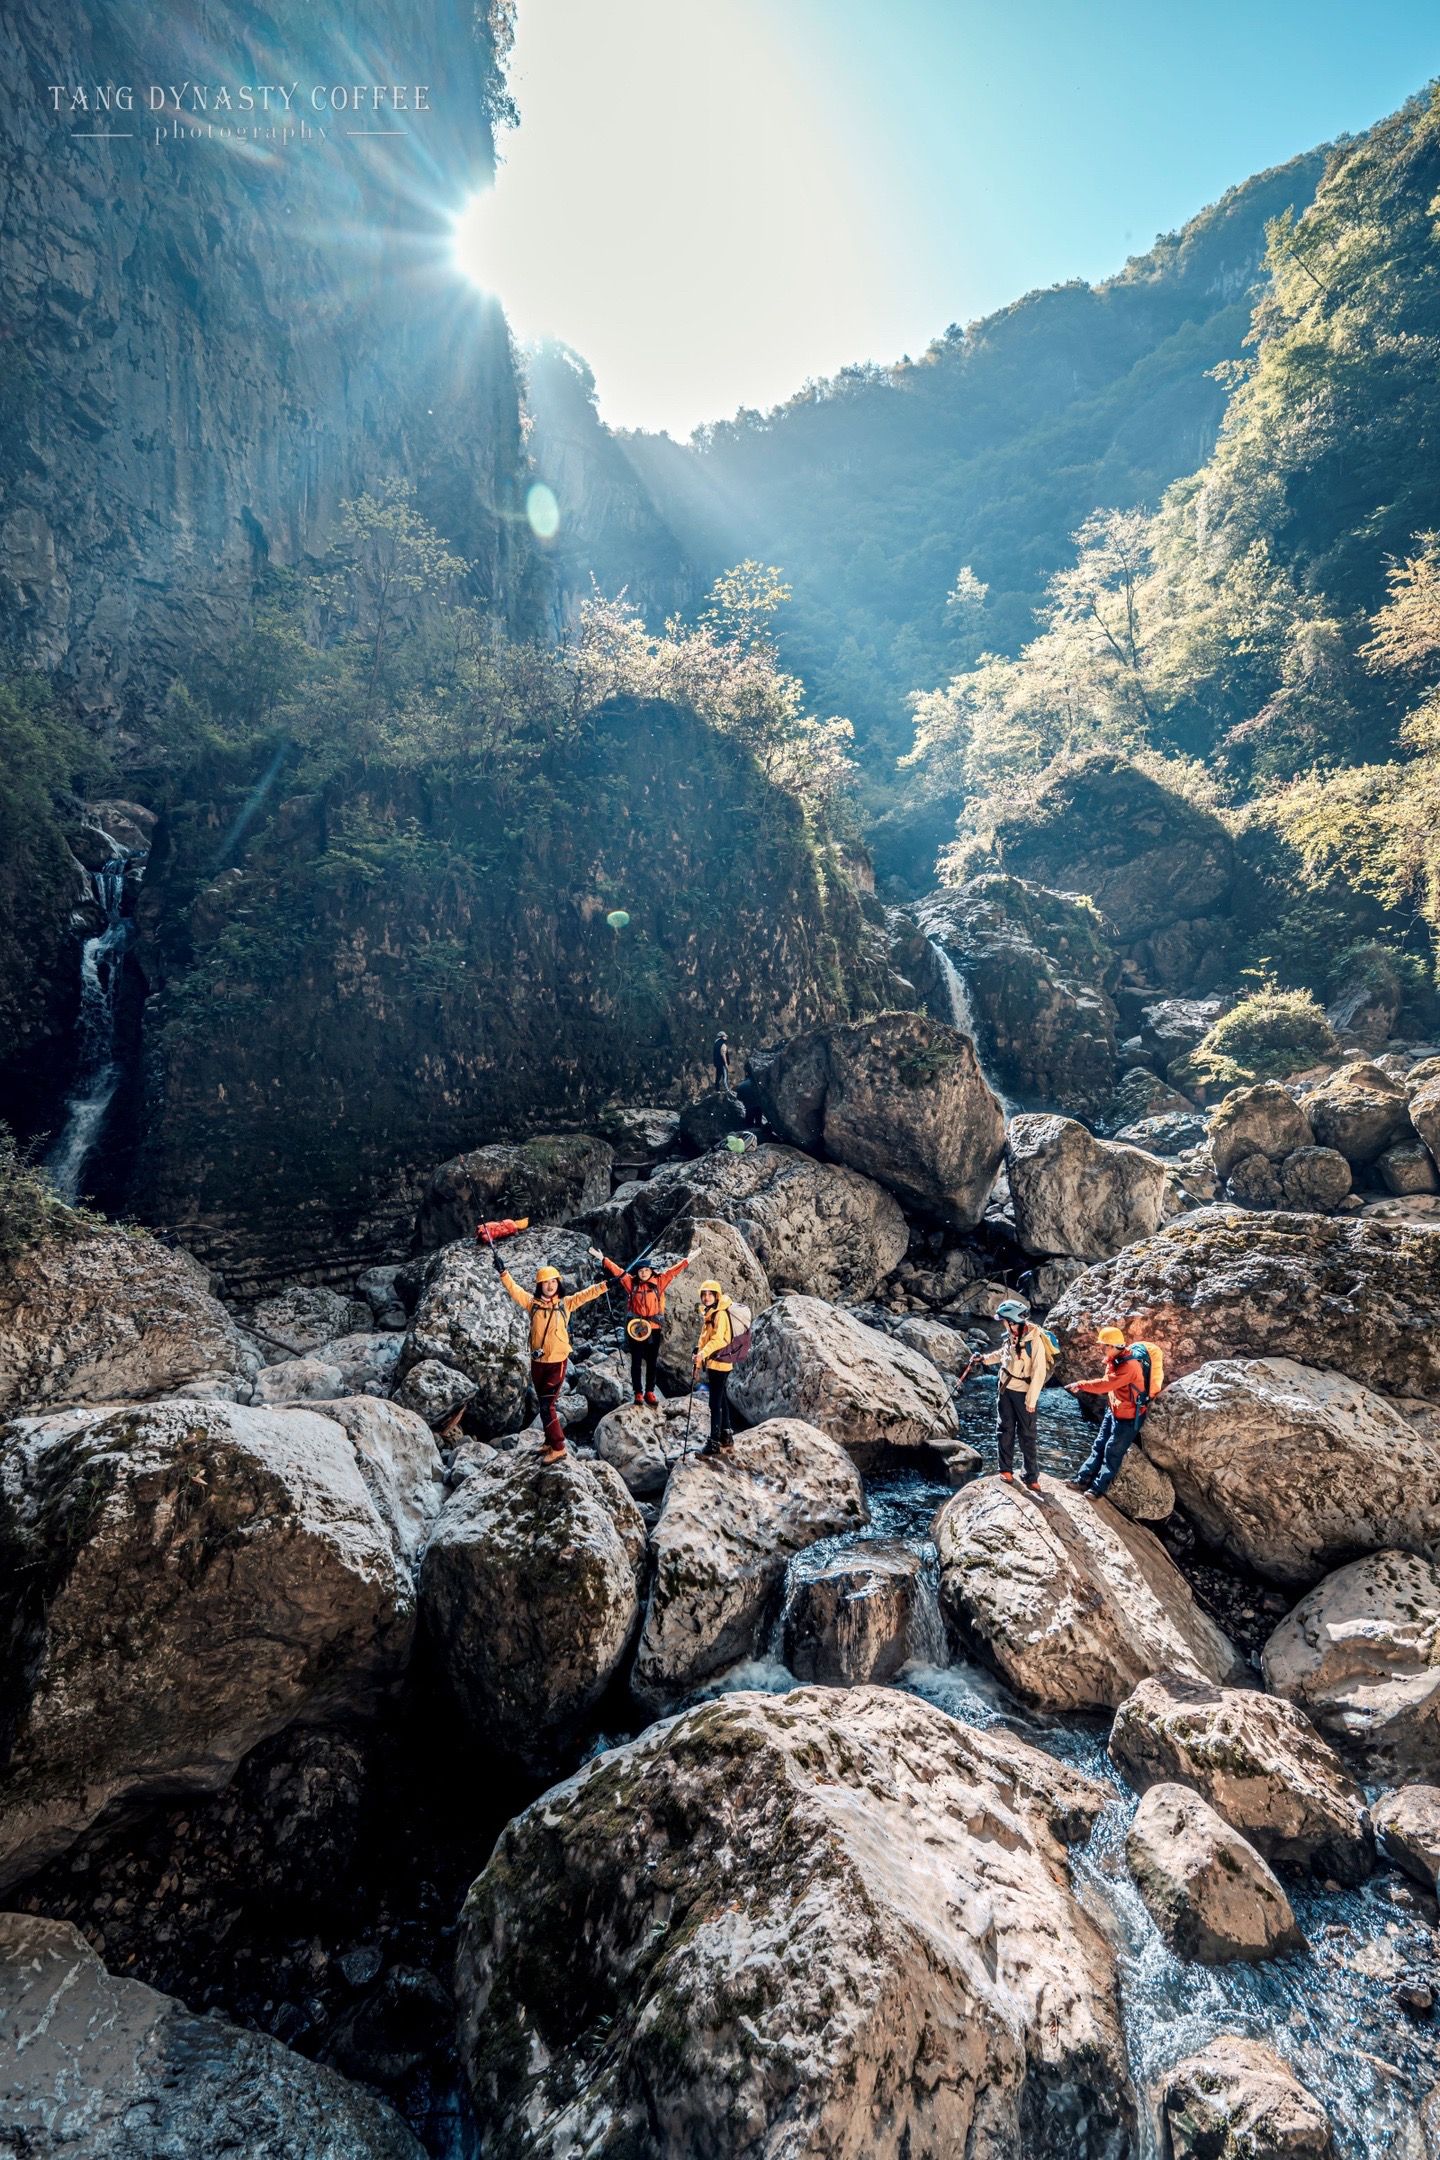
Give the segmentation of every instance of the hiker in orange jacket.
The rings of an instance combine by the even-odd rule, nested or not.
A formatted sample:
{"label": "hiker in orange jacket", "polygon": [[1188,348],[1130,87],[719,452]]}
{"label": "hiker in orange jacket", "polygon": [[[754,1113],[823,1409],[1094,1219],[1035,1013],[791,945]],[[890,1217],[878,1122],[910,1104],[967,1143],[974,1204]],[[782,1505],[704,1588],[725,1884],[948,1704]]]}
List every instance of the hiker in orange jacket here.
{"label": "hiker in orange jacket", "polygon": [[592,1246],[591,1253],[609,1275],[617,1280],[626,1292],[629,1317],[626,1331],[629,1348],[633,1403],[657,1406],[656,1373],[662,1340],[667,1288],[690,1264],[688,1256],[666,1270],[658,1271],[648,1262],[642,1262],[628,1272]]}
{"label": "hiker in orange jacket", "polygon": [[540,1459],[545,1465],[560,1461],[566,1453],[565,1432],[557,1410],[572,1345],[567,1322],[576,1311],[605,1294],[603,1280],[561,1297],[559,1270],[546,1264],[537,1268],[533,1293],[516,1283],[498,1253],[492,1253],[493,1264],[511,1300],[529,1315],[529,1345],[532,1384],[537,1395],[546,1443]]}
{"label": "hiker in orange jacket", "polygon": [[1144,1402],[1148,1399],[1146,1374],[1139,1361],[1130,1354],[1125,1333],[1115,1326],[1099,1329],[1096,1340],[1107,1349],[1105,1373],[1093,1379],[1068,1384],[1071,1394],[1105,1394],[1109,1401],[1088,1458],[1069,1483],[1071,1487],[1101,1497],[1109,1490],[1140,1428]]}

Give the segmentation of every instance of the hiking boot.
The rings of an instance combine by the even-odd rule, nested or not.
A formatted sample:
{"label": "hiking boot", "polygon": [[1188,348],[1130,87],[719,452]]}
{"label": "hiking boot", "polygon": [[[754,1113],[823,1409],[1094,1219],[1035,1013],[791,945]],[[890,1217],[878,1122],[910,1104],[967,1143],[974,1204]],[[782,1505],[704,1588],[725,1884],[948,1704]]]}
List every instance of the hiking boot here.
{"label": "hiking boot", "polygon": [[1006,1482],[1014,1483],[1014,1475],[1012,1471],[1004,1470],[999,1472],[1000,1478]]}
{"label": "hiking boot", "polygon": [[559,1462],[566,1457],[567,1449],[563,1443],[557,1447],[544,1449],[540,1457],[541,1466],[550,1466]]}
{"label": "hiking boot", "polygon": [[1037,1476],[1035,1479],[1025,1479],[1026,1489],[1033,1492],[1038,1492],[1042,1489],[1040,1480]]}
{"label": "hiking boot", "polygon": [[646,1406],[652,1407],[659,1407],[659,1402],[658,1394],[653,1391],[646,1391],[643,1399]]}
{"label": "hiking boot", "polygon": [[1073,1476],[1066,1481],[1068,1489],[1085,1492],[1090,1490],[1089,1482],[1078,1476]]}
{"label": "hiking boot", "polygon": [[632,1399],[634,1406],[641,1406],[644,1399],[640,1392],[635,1392]]}

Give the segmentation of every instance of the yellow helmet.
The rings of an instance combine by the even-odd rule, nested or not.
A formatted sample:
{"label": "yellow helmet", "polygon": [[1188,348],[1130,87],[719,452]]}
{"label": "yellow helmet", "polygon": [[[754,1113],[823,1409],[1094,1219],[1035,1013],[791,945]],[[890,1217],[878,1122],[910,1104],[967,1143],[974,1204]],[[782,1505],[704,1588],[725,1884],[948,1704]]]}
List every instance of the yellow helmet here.
{"label": "yellow helmet", "polygon": [[537,1285],[549,1282],[557,1282],[561,1279],[559,1270],[552,1266],[542,1265],[536,1269],[535,1281]]}
{"label": "yellow helmet", "polygon": [[1122,1330],[1117,1327],[1112,1326],[1100,1329],[1097,1333],[1097,1341],[1108,1346],[1117,1347],[1124,1347],[1128,1339]]}
{"label": "yellow helmet", "polygon": [[722,1286],[717,1280],[709,1279],[699,1285],[699,1294],[703,1296],[707,1291],[719,1296],[723,1294]]}

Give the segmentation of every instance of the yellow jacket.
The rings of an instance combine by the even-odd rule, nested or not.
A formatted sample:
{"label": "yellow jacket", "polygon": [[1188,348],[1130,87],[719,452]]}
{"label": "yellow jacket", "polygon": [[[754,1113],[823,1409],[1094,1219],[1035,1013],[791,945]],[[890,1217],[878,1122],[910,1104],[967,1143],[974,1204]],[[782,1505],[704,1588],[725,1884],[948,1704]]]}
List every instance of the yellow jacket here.
{"label": "yellow jacket", "polygon": [[722,1293],[718,1299],[714,1312],[707,1317],[702,1316],[702,1331],[697,1350],[697,1359],[708,1369],[727,1372],[733,1370],[733,1359],[727,1354],[734,1339],[734,1328],[730,1313],[730,1299]]}
{"label": "yellow jacket", "polygon": [[604,1294],[605,1284],[597,1283],[549,1303],[517,1283],[507,1270],[500,1279],[512,1300],[530,1315],[529,1346],[531,1359],[540,1362],[558,1362],[568,1358],[572,1348],[567,1317]]}

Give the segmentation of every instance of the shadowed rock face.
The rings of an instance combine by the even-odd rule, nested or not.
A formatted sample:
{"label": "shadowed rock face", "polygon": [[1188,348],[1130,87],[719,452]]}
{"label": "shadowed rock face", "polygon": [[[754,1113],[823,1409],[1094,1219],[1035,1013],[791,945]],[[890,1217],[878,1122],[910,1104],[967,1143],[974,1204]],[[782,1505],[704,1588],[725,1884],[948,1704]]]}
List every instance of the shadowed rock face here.
{"label": "shadowed rock face", "polygon": [[[0,1688],[0,1879],[14,1881],[62,1849],[113,1804],[223,1785],[247,1751],[291,1722],[366,1711],[404,1674],[415,1625],[411,1558],[439,1501],[438,1458],[426,1427],[408,1413],[379,1404],[350,1405],[352,1431],[328,1413],[174,1401],[14,1421],[0,1453],[0,1631],[13,1646]],[[392,1449],[382,1419],[404,1429]]]}
{"label": "shadowed rock face", "polygon": [[1063,2151],[1079,2160],[1120,2160],[1132,2151],[1133,2113],[1119,2024],[1113,1956],[1098,1927],[1068,1893],[1059,1838],[1083,1835],[1102,1799],[1100,1788],[1004,1734],[973,1732],[895,1690],[732,1695],[682,1715],[592,1763],[509,1825],[465,1903],[457,1967],[462,2053],[497,2156],[656,2152],[883,2160],[964,2153],[981,2160]]}
{"label": "shadowed rock face", "polygon": [[79,1931],[67,1923],[19,1913],[0,1914],[0,2140],[29,2160],[57,2160],[82,2153],[90,2160],[141,2160],[142,2155],[244,2151],[248,2160],[423,2160],[423,2149],[393,2111],[369,2092],[261,2034],[241,2030],[215,2017],[195,2017],[176,1999],[108,1972]]}

